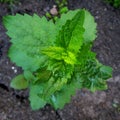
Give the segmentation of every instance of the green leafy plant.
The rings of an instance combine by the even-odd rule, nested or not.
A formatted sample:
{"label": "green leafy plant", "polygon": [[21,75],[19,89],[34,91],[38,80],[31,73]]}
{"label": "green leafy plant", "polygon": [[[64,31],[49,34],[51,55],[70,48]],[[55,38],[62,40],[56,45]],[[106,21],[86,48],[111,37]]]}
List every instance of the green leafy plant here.
{"label": "green leafy plant", "polygon": [[55,0],[56,5],[55,9],[57,10],[58,14],[56,15],[51,15],[51,13],[50,12],[46,12],[46,17],[47,17],[54,20],[55,22],[58,18],[58,16],[64,13],[67,13],[68,11],[68,9],[67,4],[68,4],[67,0]]}
{"label": "green leafy plant", "polygon": [[55,1],[57,5],[59,10],[59,14],[62,14],[68,12],[68,9],[67,4],[68,4],[67,0],[55,0]]}
{"label": "green leafy plant", "polygon": [[120,0],[106,0],[106,2],[110,3],[112,5],[116,8],[120,8]]}
{"label": "green leafy plant", "polygon": [[23,89],[27,88],[30,90],[29,94],[29,98],[32,109],[36,110],[43,107],[48,103],[52,105],[56,109],[63,108],[65,104],[69,102],[72,95],[74,95],[76,90],[79,89],[86,88],[93,92],[97,90],[103,90],[107,89],[106,81],[111,75],[112,71],[111,67],[105,66],[100,63],[96,58],[96,54],[91,51],[92,44],[96,37],[96,24],[93,17],[88,11],[84,10],[74,10],[62,15],[54,24],[51,20],[49,21],[44,17],[41,18],[35,14],[32,16],[26,14],[22,15],[18,14],[15,16],[8,16],[4,17],[4,24],[7,29],[7,33],[11,40],[12,45],[11,46],[8,54],[11,60],[23,69],[23,73],[14,78],[11,82],[11,87],[18,89]]}

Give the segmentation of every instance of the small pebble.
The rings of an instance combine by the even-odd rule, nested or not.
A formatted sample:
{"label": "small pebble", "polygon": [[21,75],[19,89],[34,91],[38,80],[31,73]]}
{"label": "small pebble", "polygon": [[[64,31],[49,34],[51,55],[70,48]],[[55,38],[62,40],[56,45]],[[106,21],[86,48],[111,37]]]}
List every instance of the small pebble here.
{"label": "small pebble", "polygon": [[12,67],[12,70],[16,69],[14,68],[16,67]]}
{"label": "small pebble", "polygon": [[12,70],[15,72],[13,73],[17,73],[17,70],[13,65]]}
{"label": "small pebble", "polygon": [[104,8],[104,11],[107,11],[107,8]]}
{"label": "small pebble", "polygon": [[50,11],[51,14],[55,16],[56,15],[58,15],[58,12],[55,4],[52,9]]}
{"label": "small pebble", "polygon": [[95,16],[96,19],[99,19],[99,16]]}
{"label": "small pebble", "polygon": [[17,73],[17,70],[15,68],[14,73]]}

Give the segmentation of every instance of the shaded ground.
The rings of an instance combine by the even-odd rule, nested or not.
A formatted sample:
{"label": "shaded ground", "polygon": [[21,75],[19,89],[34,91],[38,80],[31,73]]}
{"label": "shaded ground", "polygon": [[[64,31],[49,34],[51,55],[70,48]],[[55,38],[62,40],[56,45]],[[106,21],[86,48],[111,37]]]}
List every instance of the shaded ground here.
{"label": "shaded ground", "polygon": [[7,57],[7,52],[10,46],[9,39],[5,34],[5,30],[2,24],[2,17],[8,14],[22,13],[20,14],[26,13],[31,14],[36,13],[41,16],[45,14],[45,12],[50,10],[54,4],[54,0],[31,0],[33,1],[25,0],[20,0],[20,2],[15,5],[11,7],[6,4],[0,4],[0,120],[120,120],[120,63],[120,10],[117,10],[110,6],[105,4],[102,0],[69,0],[68,8],[72,9],[81,8],[85,8],[89,10],[94,16],[98,25],[98,37],[95,42],[93,50],[97,52],[98,58],[101,62],[114,68],[113,77],[108,81],[109,89],[101,92],[97,92],[93,94],[86,90],[85,89],[77,92],[76,96],[72,97],[71,103],[66,105],[64,109],[56,111],[50,106],[48,104],[45,108],[38,111],[32,111],[29,105],[27,98],[27,91],[16,91],[10,88],[9,85],[10,81],[16,74],[20,73],[21,69],[12,64]]}

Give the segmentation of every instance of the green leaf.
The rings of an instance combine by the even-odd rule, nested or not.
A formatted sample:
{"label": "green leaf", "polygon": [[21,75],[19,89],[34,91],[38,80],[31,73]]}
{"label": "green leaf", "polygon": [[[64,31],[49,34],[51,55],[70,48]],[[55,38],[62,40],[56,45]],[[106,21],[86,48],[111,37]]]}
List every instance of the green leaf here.
{"label": "green leaf", "polygon": [[97,31],[96,29],[96,25],[97,25],[95,22],[94,17],[90,14],[91,13],[85,10],[85,16],[84,25],[83,25],[85,30],[84,34],[84,38],[85,42],[93,42],[91,41],[95,40]]}
{"label": "green leaf", "polygon": [[68,64],[75,64],[76,62],[76,57],[72,52],[68,51],[67,52],[64,48],[60,47],[51,47],[47,48],[43,50],[42,49],[42,53],[48,56],[53,59],[58,60],[63,60]]}
{"label": "green leaf", "polygon": [[10,84],[11,87],[18,90],[24,89],[28,88],[28,82],[25,78],[23,74],[21,74],[17,76],[13,79],[12,80]]}
{"label": "green leaf", "polygon": [[83,26],[84,20],[84,10],[79,11],[77,14],[76,14],[72,20],[68,20],[64,26],[62,28],[59,33],[56,41],[56,45],[62,47],[71,51],[75,53],[77,53],[81,47],[83,43],[83,38],[84,30]]}
{"label": "green leaf", "polygon": [[60,78],[62,79],[58,78],[56,82],[55,82],[51,88],[50,87],[48,93],[47,91],[47,96],[49,96],[49,97],[56,92],[61,90],[62,87],[67,83],[67,79],[65,78]]}
{"label": "green leaf", "polygon": [[83,25],[85,16],[84,18],[84,13],[85,15],[84,11],[81,11],[77,13],[71,22],[70,26],[69,27],[69,28],[71,32],[71,38],[69,38],[70,40],[68,47],[69,50],[74,51],[74,53],[78,53],[80,48],[81,48],[81,47],[83,43],[83,41],[84,37],[83,39],[84,30]]}
{"label": "green leaf", "polygon": [[83,69],[84,67],[84,66],[87,61],[93,59],[91,60],[96,59],[96,53],[92,52],[91,50],[92,44],[90,43],[84,44],[86,43],[84,43],[81,48],[79,54],[78,52],[77,60],[78,64],[82,65]]}
{"label": "green leaf", "polygon": [[64,7],[60,8],[60,9],[59,13],[62,14],[68,12],[68,7]]}
{"label": "green leaf", "polygon": [[4,24],[8,31],[7,32],[7,33],[11,39],[12,45],[9,51],[9,55],[10,59],[14,62],[19,66],[20,66],[25,70],[35,71],[36,70],[40,67],[43,67],[45,64],[46,58],[44,57],[40,54],[40,50],[51,45],[53,45],[56,35],[57,30],[55,30],[55,25],[50,21],[48,22],[45,17],[43,17],[41,18],[34,14],[33,16],[30,16],[26,14],[22,15],[18,14],[15,16],[8,16],[4,17]]}
{"label": "green leaf", "polygon": [[45,84],[38,85],[40,84],[36,85],[32,85],[30,88],[30,91],[29,98],[31,106],[33,110],[37,110],[45,106],[46,102],[44,99],[39,96],[39,95],[43,93],[44,85]]}
{"label": "green leaf", "polygon": [[88,88],[90,91],[95,92],[97,90],[103,90],[107,89],[107,83],[106,85],[107,79],[111,77],[111,71],[112,73],[110,66],[109,68],[106,66],[102,65],[97,61],[93,59],[92,61],[92,59],[87,61],[86,62],[84,65],[85,66],[79,66],[77,70],[78,71],[75,71],[77,79],[80,80],[81,86],[84,88]]}
{"label": "green leaf", "polygon": [[112,77],[112,73],[113,69],[111,67],[103,65],[101,65],[100,70],[101,78],[107,79],[111,77]]}
{"label": "green leaf", "polygon": [[108,66],[102,66],[100,69],[101,72],[108,74],[112,74],[112,68]]}
{"label": "green leaf", "polygon": [[32,80],[32,82],[36,80],[36,77],[29,71],[24,71],[24,76],[27,81],[31,82]]}
{"label": "green leaf", "polygon": [[81,11],[79,10],[73,10],[75,11],[70,10],[66,13],[62,14],[60,18],[58,19],[57,20],[55,24],[56,25],[56,29],[58,29],[58,31],[62,29],[63,25],[65,25],[66,21],[71,20],[72,20],[75,15],[76,15],[78,11]]}
{"label": "green leaf", "polygon": [[47,68],[41,68],[43,69],[39,69],[34,73],[37,79],[33,82],[36,84],[38,84],[43,82],[47,82],[51,76],[52,72],[51,71],[46,69]]}
{"label": "green leaf", "polygon": [[49,47],[44,49],[43,48],[42,53],[48,56],[53,59],[60,60],[62,60],[62,54],[65,53],[65,49],[61,47]]}
{"label": "green leaf", "polygon": [[[90,14],[91,13],[86,10],[83,10],[82,11],[84,11],[85,14],[83,28],[84,26],[85,31],[84,34],[84,38],[85,42],[84,40],[85,44],[87,42],[93,42],[91,41],[95,40],[97,31],[96,28],[97,24],[95,22],[94,17]],[[61,30],[63,26],[64,24],[65,26],[66,21],[71,20],[73,19],[76,14],[80,11],[81,11],[82,10],[79,9],[72,11],[71,10],[66,13],[67,14],[62,14],[60,18],[60,19],[57,20],[56,23],[58,29]]]}
{"label": "green leaf", "polygon": [[74,63],[75,65],[77,61],[76,58],[75,54],[71,53],[73,52],[67,51],[67,53],[63,54],[62,57],[64,61],[68,64],[74,65]]}
{"label": "green leaf", "polygon": [[66,85],[67,79],[64,79],[60,80],[60,79],[56,81],[54,81],[54,78],[51,78],[48,82],[44,83],[37,84],[35,85],[31,85],[30,90],[29,101],[30,99],[31,106],[33,110],[38,110],[40,108],[44,107],[45,104],[49,102],[52,95],[57,91],[61,90],[61,88],[62,88],[65,83]]}
{"label": "green leaf", "polygon": [[73,77],[73,79],[69,84],[65,84],[60,91],[55,92],[51,97],[50,102],[51,105],[56,109],[62,109],[63,108],[65,104],[70,102],[72,96],[75,95],[77,89],[79,88],[80,90],[81,87],[78,81],[76,81]]}

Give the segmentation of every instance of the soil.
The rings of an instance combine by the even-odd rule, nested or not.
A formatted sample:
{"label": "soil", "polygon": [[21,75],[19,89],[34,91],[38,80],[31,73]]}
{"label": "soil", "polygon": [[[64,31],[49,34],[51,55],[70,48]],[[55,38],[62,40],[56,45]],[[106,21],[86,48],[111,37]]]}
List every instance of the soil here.
{"label": "soil", "polygon": [[113,66],[113,77],[108,80],[108,90],[103,91],[99,91],[92,93],[85,89],[77,91],[75,96],[71,98],[71,102],[64,107],[64,109],[55,111],[50,105],[47,105],[42,109],[38,111],[32,111],[29,105],[28,96],[28,91],[17,91],[10,88],[9,85],[12,78],[21,72],[21,68],[19,68],[12,63],[7,56],[7,54],[10,44],[8,36],[5,33],[5,29],[2,23],[2,17],[9,14],[14,14],[18,13],[22,14],[26,13],[31,15],[35,13],[42,16],[48,11],[52,8],[55,3],[54,0],[20,0],[11,6],[7,4],[0,3],[0,120],[120,120],[120,63],[120,9],[116,9],[109,5],[103,2],[103,0],[69,0],[68,5],[69,9],[85,8],[91,12],[95,19],[98,25],[98,36],[94,44],[93,51],[97,52],[97,57],[103,64]]}

